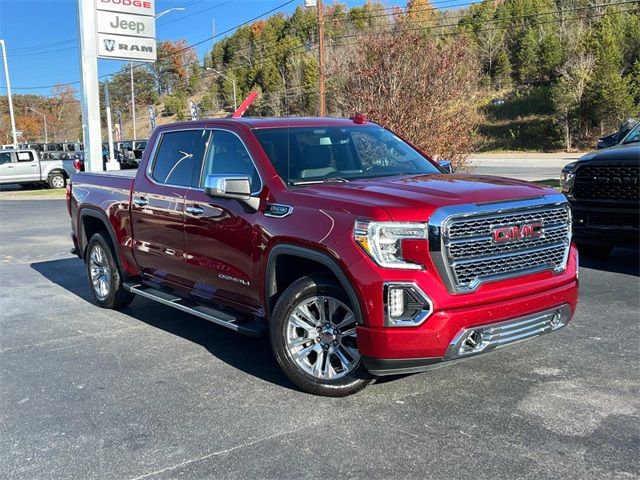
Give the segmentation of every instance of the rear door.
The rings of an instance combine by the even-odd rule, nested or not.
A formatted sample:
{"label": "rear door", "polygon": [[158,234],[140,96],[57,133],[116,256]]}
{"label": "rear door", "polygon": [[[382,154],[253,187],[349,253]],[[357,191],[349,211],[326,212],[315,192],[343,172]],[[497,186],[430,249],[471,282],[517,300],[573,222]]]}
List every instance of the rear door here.
{"label": "rear door", "polygon": [[261,190],[261,181],[250,154],[239,136],[228,130],[214,129],[201,174],[186,195],[185,212],[185,229],[186,261],[192,280],[193,294],[214,302],[226,304],[247,311],[257,312],[260,307],[259,290],[257,286],[260,250],[256,246],[259,242],[258,229],[262,213],[247,211],[238,200],[208,197],[203,191],[204,179],[207,174],[244,174],[252,178],[252,192],[256,193]]}
{"label": "rear door", "polygon": [[133,249],[135,258],[146,277],[171,286],[183,286],[188,283],[189,276],[184,263],[185,247],[183,226],[185,195],[193,180],[195,166],[200,166],[207,144],[209,132],[203,129],[184,130],[166,131],[159,136],[147,170],[138,172],[134,185],[131,208],[131,213],[133,228]]}

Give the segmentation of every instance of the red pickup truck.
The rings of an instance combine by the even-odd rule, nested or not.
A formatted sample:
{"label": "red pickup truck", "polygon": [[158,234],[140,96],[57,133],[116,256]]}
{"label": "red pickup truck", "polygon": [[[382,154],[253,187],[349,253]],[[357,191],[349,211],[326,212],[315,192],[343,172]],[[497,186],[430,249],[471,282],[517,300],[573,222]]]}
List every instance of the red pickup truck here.
{"label": "red pickup truck", "polygon": [[571,212],[565,197],[553,189],[496,177],[450,174],[403,139],[377,124],[357,119],[271,119],[261,118],[215,119],[160,126],[153,134],[137,171],[74,174],[67,194],[75,252],[84,260],[92,292],[99,307],[125,308],[137,294],[248,335],[269,334],[274,355],[287,376],[306,392],[332,396],[348,395],[365,387],[375,376],[420,372],[439,362],[472,356],[556,330],[567,324],[575,311],[578,293],[577,252],[571,241]]}

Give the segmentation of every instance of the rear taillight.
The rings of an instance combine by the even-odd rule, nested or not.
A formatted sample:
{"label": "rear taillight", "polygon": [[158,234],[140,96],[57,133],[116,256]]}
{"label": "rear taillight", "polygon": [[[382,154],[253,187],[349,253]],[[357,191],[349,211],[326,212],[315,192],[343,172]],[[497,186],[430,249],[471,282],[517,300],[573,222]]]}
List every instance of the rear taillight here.
{"label": "rear taillight", "polygon": [[73,161],[73,166],[76,170],[76,171],[80,172],[84,171],[84,163],[77,159]]}

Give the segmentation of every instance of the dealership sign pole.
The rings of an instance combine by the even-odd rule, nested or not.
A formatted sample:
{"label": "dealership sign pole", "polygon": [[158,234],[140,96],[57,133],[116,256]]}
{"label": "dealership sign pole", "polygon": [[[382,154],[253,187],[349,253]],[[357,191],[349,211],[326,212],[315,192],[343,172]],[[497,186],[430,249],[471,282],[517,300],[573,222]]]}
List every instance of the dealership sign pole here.
{"label": "dealership sign pole", "polygon": [[82,117],[86,159],[89,171],[103,171],[102,159],[97,62],[97,58],[101,58],[143,62],[154,62],[156,58],[155,23],[155,0],[78,0],[78,18],[80,45]]}

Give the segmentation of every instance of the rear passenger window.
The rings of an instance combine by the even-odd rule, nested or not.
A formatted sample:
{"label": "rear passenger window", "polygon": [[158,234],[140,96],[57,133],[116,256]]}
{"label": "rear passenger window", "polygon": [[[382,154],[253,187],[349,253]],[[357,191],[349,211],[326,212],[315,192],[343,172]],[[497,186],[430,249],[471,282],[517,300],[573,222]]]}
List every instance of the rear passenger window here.
{"label": "rear passenger window", "polygon": [[194,166],[200,166],[206,149],[210,132],[198,128],[198,130],[188,130],[164,133],[161,138],[159,147],[153,164],[151,176],[156,182],[178,186],[191,186],[194,173]]}
{"label": "rear passenger window", "polygon": [[33,156],[31,152],[19,152],[17,153],[18,161],[21,162],[29,162],[33,161]]}

